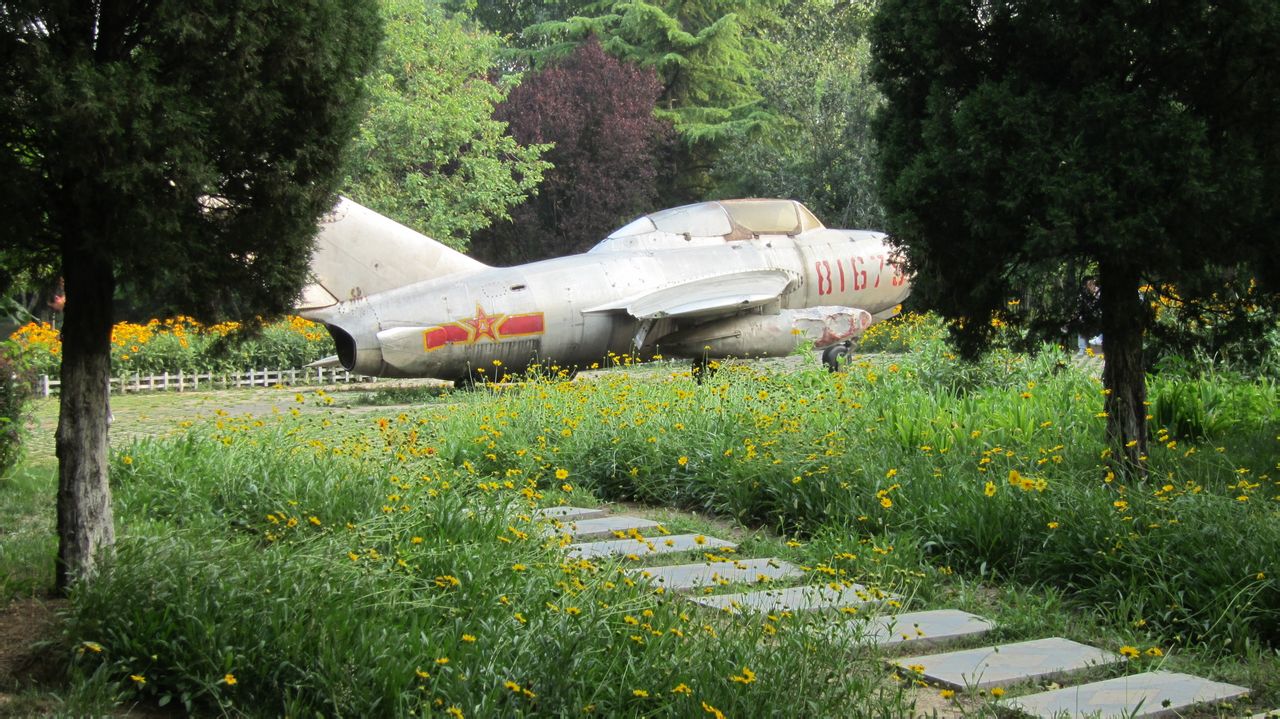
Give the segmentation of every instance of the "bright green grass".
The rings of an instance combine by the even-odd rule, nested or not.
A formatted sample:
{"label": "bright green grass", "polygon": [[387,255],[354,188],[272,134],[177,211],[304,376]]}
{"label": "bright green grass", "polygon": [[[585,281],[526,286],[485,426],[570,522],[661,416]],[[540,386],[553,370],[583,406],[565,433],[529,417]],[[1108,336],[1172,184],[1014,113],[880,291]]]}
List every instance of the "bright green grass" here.
{"label": "bright green grass", "polygon": [[25,462],[0,479],[0,587],[0,604],[16,597],[33,596],[44,593],[53,584],[53,571],[56,543],[54,531],[55,515],[49,510],[57,485],[56,466],[46,460]]}
{"label": "bright green grass", "polygon": [[897,716],[906,709],[897,689],[880,687],[874,671],[854,672],[838,647],[813,643],[797,622],[729,621],[632,582],[617,562],[566,562],[553,539],[541,539],[526,510],[564,493],[528,476],[478,481],[450,467],[412,437],[417,423],[393,419],[377,430],[322,446],[304,434],[317,426],[284,413],[276,420],[222,418],[212,430],[177,440],[141,443],[118,454],[113,475],[117,513],[124,527],[116,560],[98,581],[73,596],[74,616],[68,628],[81,684],[99,684],[116,699],[144,698],[249,714],[411,714],[455,708],[469,716],[562,715],[691,715],[706,705],[740,717],[786,692],[804,714],[832,715],[849,706],[862,706],[881,716]]}
{"label": "bright green grass", "polygon": [[976,366],[960,365],[933,344],[909,356],[866,358],[836,377],[812,365],[780,374],[760,365],[728,366],[705,386],[692,385],[684,371],[621,373],[422,398],[422,407],[355,413],[327,408],[326,394],[276,394],[281,411],[230,412],[196,426],[188,437],[127,446],[116,455],[113,477],[121,536],[119,558],[103,579],[77,597],[66,645],[77,658],[76,695],[108,700],[158,700],[251,715],[440,713],[452,707],[472,716],[532,714],[703,715],[702,701],[732,716],[755,715],[785,695],[787,714],[897,716],[906,712],[906,687],[885,681],[875,659],[812,640],[808,624],[833,618],[731,621],[626,583],[618,562],[567,564],[532,531],[525,512],[534,505],[602,499],[695,510],[697,515],[665,512],[669,530],[723,535],[728,519],[756,529],[736,532],[744,556],[775,555],[808,567],[815,581],[856,581],[909,596],[912,608],[959,606],[1000,620],[1002,640],[1058,634],[1110,648],[1160,649],[1135,662],[1249,685],[1260,703],[1279,701],[1276,481],[1278,420],[1265,385],[1238,384],[1203,437],[1154,432],[1148,481],[1128,485],[1107,475],[1097,379],[1050,353],[1035,359],[1001,353]]}

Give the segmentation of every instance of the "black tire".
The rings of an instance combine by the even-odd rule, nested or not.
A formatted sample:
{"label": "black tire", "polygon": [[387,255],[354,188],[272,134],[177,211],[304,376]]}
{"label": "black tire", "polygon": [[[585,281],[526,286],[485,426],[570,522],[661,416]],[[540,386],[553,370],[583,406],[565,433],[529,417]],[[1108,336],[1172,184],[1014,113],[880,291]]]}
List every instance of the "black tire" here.
{"label": "black tire", "polygon": [[841,343],[826,348],[822,353],[822,360],[829,372],[839,372],[845,370],[848,366],[849,357],[851,348],[849,344],[845,343]]}

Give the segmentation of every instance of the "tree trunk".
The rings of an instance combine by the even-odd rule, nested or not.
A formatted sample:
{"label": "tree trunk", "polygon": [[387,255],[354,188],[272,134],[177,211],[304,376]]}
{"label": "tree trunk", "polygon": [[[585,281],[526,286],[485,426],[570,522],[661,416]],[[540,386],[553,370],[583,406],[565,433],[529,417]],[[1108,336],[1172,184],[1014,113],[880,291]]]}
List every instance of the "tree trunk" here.
{"label": "tree trunk", "polygon": [[1100,280],[1104,362],[1103,381],[1106,392],[1107,432],[1113,459],[1111,465],[1120,475],[1135,479],[1146,478],[1147,437],[1146,422],[1147,410],[1143,345],[1146,313],[1139,290],[1140,276],[1136,266],[1125,263],[1104,263],[1100,264]]}
{"label": "tree trunk", "polygon": [[56,437],[56,452],[59,462],[59,485],[57,501],[59,548],[56,564],[56,591],[63,595],[72,583],[92,578],[98,560],[110,551],[115,539],[108,473],[108,384],[110,377],[110,341],[114,279],[111,265],[76,256],[75,250],[67,250],[63,259],[66,293],[65,315],[62,333],[62,348],[60,414]]}

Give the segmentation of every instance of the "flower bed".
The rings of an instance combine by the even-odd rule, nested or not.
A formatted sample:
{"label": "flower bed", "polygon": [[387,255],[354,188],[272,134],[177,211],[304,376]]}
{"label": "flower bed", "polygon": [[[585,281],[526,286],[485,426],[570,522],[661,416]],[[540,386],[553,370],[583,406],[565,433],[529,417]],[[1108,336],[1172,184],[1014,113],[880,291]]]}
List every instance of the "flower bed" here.
{"label": "flower bed", "polygon": [[[151,375],[231,371],[249,367],[298,368],[332,353],[332,346],[328,335],[321,325],[295,316],[265,325],[257,332],[247,331],[234,321],[205,326],[188,317],[153,319],[144,324],[121,322],[112,327],[112,373],[119,375]],[[35,373],[57,376],[61,360],[61,343],[59,330],[47,323],[29,323],[10,335],[22,353],[26,363]]]}

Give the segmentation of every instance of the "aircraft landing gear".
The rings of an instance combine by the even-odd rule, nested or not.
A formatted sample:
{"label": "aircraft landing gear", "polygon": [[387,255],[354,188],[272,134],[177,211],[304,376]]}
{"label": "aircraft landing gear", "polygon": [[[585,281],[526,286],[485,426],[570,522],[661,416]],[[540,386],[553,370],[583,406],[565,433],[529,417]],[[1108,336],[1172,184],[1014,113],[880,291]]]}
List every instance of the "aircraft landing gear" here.
{"label": "aircraft landing gear", "polygon": [[839,372],[844,370],[848,367],[849,357],[851,349],[850,343],[840,343],[826,348],[822,353],[822,360],[829,372]]}

